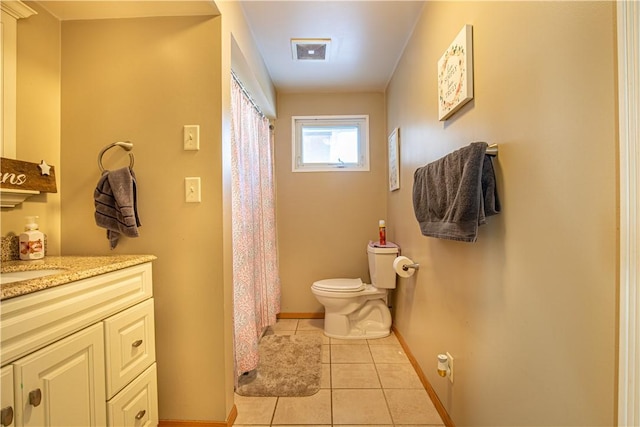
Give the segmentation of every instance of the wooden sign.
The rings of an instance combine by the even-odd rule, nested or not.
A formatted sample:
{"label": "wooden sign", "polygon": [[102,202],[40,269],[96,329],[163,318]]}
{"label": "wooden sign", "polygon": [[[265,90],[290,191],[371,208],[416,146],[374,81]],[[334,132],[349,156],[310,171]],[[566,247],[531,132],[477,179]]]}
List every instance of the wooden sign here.
{"label": "wooden sign", "polygon": [[30,190],[34,190],[42,192],[56,193],[57,191],[54,166],[47,165],[43,160],[40,164],[5,158],[0,158],[0,188]]}

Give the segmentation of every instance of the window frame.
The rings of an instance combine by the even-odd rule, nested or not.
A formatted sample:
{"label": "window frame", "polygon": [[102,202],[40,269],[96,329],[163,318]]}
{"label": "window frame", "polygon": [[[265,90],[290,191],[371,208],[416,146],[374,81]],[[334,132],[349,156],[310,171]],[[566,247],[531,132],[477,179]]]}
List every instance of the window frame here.
{"label": "window frame", "polygon": [[[369,153],[370,149],[369,136],[369,115],[318,115],[314,116],[292,116],[292,172],[368,172],[370,169],[370,157]],[[302,163],[302,130],[305,125],[326,125],[328,128],[332,124],[336,126],[341,125],[354,125],[358,127],[358,154],[359,160],[357,164],[352,163],[348,164],[340,163]]]}

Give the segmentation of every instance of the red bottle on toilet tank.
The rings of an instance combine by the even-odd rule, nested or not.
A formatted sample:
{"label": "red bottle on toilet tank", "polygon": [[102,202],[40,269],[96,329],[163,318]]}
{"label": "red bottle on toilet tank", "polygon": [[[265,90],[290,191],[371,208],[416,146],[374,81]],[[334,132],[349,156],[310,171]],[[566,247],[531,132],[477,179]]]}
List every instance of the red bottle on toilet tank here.
{"label": "red bottle on toilet tank", "polygon": [[386,229],[385,220],[379,220],[379,244],[382,246],[386,245]]}

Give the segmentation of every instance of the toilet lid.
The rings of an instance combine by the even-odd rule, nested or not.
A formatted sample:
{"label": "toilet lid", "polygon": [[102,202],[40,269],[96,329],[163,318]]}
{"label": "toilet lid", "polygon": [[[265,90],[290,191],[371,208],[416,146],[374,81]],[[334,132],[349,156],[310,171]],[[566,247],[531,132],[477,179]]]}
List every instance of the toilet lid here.
{"label": "toilet lid", "polygon": [[337,292],[356,292],[364,289],[365,285],[360,278],[354,279],[336,278],[338,279],[326,279],[314,282],[312,286],[317,289],[321,290]]}

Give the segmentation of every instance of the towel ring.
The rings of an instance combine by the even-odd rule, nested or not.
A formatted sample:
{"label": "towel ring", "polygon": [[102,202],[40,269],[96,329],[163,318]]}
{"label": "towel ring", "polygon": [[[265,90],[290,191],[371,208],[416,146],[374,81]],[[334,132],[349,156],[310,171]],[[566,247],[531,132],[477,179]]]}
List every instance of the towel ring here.
{"label": "towel ring", "polygon": [[[98,155],[98,165],[101,172],[105,170],[102,164],[102,157],[106,151],[113,147],[118,146],[122,148],[126,151],[131,151],[133,148],[133,144],[128,141],[119,141],[111,144],[103,148]],[[133,153],[129,153],[130,163],[129,168],[133,170],[134,162],[134,157]]]}

